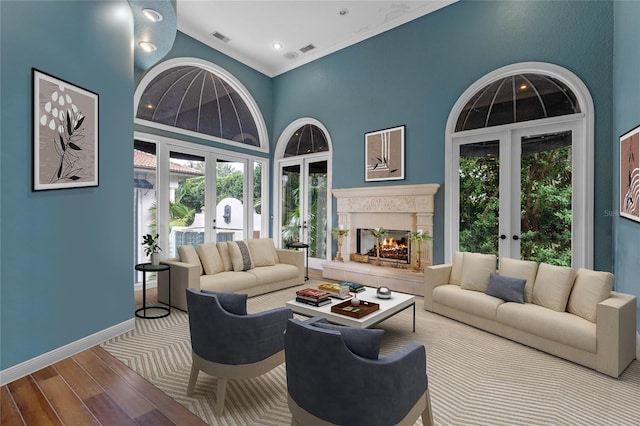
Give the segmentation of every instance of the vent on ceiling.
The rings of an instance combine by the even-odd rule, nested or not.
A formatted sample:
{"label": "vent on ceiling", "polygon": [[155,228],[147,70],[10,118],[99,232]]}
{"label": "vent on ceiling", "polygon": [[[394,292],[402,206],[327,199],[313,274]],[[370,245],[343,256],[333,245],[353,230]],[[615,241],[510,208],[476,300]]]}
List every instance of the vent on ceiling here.
{"label": "vent on ceiling", "polygon": [[231,39],[216,31],[210,34],[212,35],[212,36],[220,40],[225,43],[228,43]]}
{"label": "vent on ceiling", "polygon": [[307,44],[309,45],[303,47],[299,49],[302,53],[305,53],[313,49],[315,49],[315,46],[311,44]]}

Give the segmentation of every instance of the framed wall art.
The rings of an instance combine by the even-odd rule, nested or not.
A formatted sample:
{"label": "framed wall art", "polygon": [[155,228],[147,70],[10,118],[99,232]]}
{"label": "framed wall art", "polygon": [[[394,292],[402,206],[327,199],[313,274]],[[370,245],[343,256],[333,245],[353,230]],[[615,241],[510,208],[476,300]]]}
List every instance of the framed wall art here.
{"label": "framed wall art", "polygon": [[32,72],[33,100],[33,191],[98,186],[99,146],[99,137],[98,126],[99,96],[95,93],[45,73],[34,68]]}
{"label": "framed wall art", "polygon": [[401,180],[405,178],[405,125],[366,133],[365,134],[365,181]]}
{"label": "framed wall art", "polygon": [[640,222],[640,125],[620,137],[620,207],[619,211],[621,216]]}

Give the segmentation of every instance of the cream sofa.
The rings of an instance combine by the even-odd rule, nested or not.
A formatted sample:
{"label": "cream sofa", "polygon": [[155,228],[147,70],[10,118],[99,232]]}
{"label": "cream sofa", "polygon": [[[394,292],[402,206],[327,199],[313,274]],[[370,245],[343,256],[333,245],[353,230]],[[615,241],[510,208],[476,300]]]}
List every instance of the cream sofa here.
{"label": "cream sofa", "polygon": [[[244,293],[253,296],[297,285],[304,282],[304,253],[300,251],[277,249],[270,238],[202,244],[195,247],[189,245],[177,247],[179,258],[163,259],[161,263],[170,265],[171,283],[171,306],[187,311],[186,296],[186,288],[224,292]],[[169,288],[167,274],[159,274],[158,283],[158,301],[169,304]]]}
{"label": "cream sofa", "polygon": [[577,363],[617,378],[635,358],[636,296],[612,292],[614,278],[612,274],[584,269],[579,270],[535,262],[501,258],[499,274],[496,270],[497,259],[495,255],[456,252],[452,264],[430,266],[425,269],[425,284],[424,303],[425,309]]}

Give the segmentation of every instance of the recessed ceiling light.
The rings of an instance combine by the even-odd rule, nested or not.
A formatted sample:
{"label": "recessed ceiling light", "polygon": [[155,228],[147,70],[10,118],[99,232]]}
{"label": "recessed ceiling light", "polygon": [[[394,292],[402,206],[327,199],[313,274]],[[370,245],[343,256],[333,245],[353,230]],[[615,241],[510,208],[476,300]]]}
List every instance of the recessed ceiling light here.
{"label": "recessed ceiling light", "polygon": [[153,9],[149,8],[146,8],[142,10],[143,15],[148,19],[153,22],[158,22],[163,20],[163,16],[157,11]]}
{"label": "recessed ceiling light", "polygon": [[149,53],[154,51],[158,49],[157,48],[153,43],[145,41],[141,41],[140,43],[139,41],[139,45],[144,51]]}
{"label": "recessed ceiling light", "polygon": [[339,10],[339,15],[341,16],[345,16],[349,14],[349,10],[347,8],[343,8]]}
{"label": "recessed ceiling light", "polygon": [[283,48],[283,47],[282,43],[278,42],[274,42],[273,44],[272,42],[272,47],[277,50],[279,50]]}

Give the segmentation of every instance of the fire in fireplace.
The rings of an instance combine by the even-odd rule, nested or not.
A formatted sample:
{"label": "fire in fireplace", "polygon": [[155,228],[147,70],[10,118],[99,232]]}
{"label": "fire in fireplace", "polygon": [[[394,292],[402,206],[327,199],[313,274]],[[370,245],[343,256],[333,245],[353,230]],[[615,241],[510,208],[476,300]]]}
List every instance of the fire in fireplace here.
{"label": "fire in fireplace", "polygon": [[[408,238],[409,231],[405,230],[388,230],[386,237],[380,239],[380,260],[410,264],[410,242]],[[371,260],[375,259],[377,255],[376,250],[376,246],[377,242],[375,237],[371,234],[369,229],[362,229],[357,229],[356,248],[357,253],[363,255],[368,255]]]}

